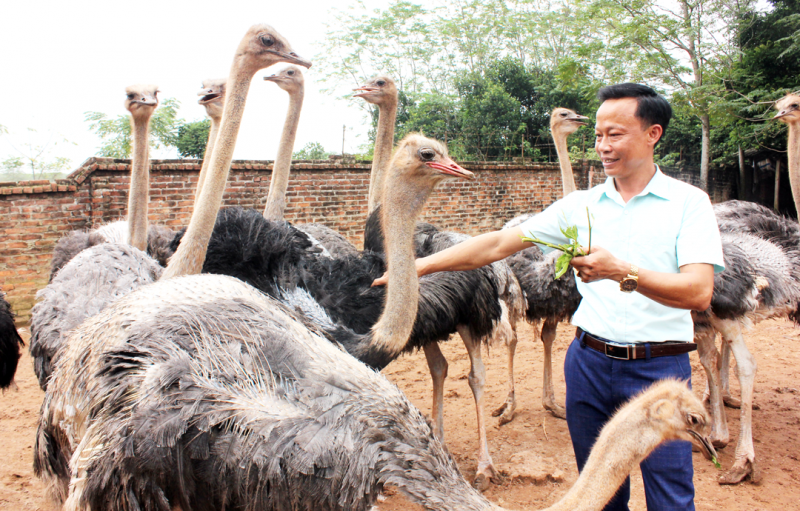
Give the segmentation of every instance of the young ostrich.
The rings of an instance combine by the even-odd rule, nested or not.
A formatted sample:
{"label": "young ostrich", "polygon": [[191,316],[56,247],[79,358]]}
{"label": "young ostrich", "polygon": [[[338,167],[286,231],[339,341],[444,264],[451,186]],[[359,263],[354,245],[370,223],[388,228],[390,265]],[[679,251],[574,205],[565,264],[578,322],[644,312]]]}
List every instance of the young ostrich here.
{"label": "young ostrich", "polygon": [[[525,314],[528,321],[538,329],[538,323],[543,322],[539,335],[544,347],[542,406],[557,418],[566,419],[565,408],[556,401],[552,378],[552,346],[556,336],[557,324],[562,321],[568,321],[579,305],[581,297],[576,289],[574,272],[568,272],[558,280],[554,280],[555,270],[555,261],[561,253],[553,253],[545,256],[539,247],[533,246],[508,257],[506,261],[511,268],[524,293],[527,303]],[[550,125],[558,156],[562,178],[563,197],[576,190],[567,146],[567,137],[583,126],[588,118],[566,108],[555,108],[551,114]],[[509,399],[495,413],[503,413],[507,408],[515,409],[513,365],[516,347],[516,337],[508,344],[509,390]],[[525,214],[515,218],[505,224],[504,229],[517,226],[533,215]]]}
{"label": "young ostrich", "polygon": [[[46,479],[54,496],[68,509],[169,509],[368,510],[385,484],[393,485],[426,509],[471,510],[498,509],[465,482],[454,461],[422,415],[393,384],[330,343],[319,330],[260,292],[228,276],[201,275],[170,279],[131,293],[73,332],[43,404],[35,451],[35,472]],[[610,499],[633,467],[663,441],[697,437],[712,456],[713,450],[701,435],[707,418],[701,403],[683,383],[668,381],[653,386],[624,407],[605,427],[576,485],[551,510],[598,510]],[[414,219],[438,180],[460,172],[433,141],[415,137],[400,144],[387,180],[385,225],[389,263],[390,291],[382,317],[368,337],[373,345],[405,345],[416,311],[417,281],[412,243]]]}
{"label": "young ostrich", "polygon": [[[292,153],[304,96],[304,79],[301,69],[295,66],[289,66],[275,74],[263,78],[267,81],[272,81],[289,94],[290,101],[279,146],[278,153],[273,165],[273,169],[268,196],[264,212],[264,217],[272,221],[279,222],[284,220],[284,214],[286,203],[286,194],[291,164]],[[331,257],[356,256],[358,251],[344,236],[322,224],[316,223],[309,224],[293,224],[298,229],[320,244]]]}
{"label": "young ostrich", "polygon": [[175,233],[162,226],[147,226],[147,206],[149,199],[149,128],[151,117],[158,104],[158,85],[134,85],[126,88],[125,108],[131,113],[132,139],[132,154],[131,177],[128,200],[128,221],[120,221],[109,223],[89,232],[81,231],[74,232],[59,240],[55,246],[51,263],[50,281],[76,255],[83,250],[102,243],[129,243],[140,250],[146,251],[164,267],[172,253],[169,249],[169,245]]}
{"label": "young ostrich", "polygon": [[219,129],[223,111],[225,99],[226,78],[221,79],[209,79],[202,82],[202,88],[198,95],[202,97],[197,102],[204,107],[211,122],[210,126],[209,135],[198,180],[195,196],[195,203],[197,202],[205,180]]}
{"label": "young ostrich", "polygon": [[[59,241],[54,254],[50,283],[37,293],[38,302],[32,309],[30,352],[33,359],[35,373],[42,389],[46,389],[53,361],[68,331],[115,300],[140,286],[155,281],[163,270],[157,261],[143,252],[147,247],[146,239],[150,238],[151,250],[167,258],[170,252],[161,242],[174,236],[167,228],[148,228],[147,220],[149,159],[148,154],[148,134],[150,118],[157,105],[157,85],[135,85],[127,88],[125,106],[132,114],[133,142],[133,160],[129,198],[128,222],[115,222],[90,233],[75,233]],[[125,232],[120,225],[127,229],[129,234],[121,235]]]}
{"label": "young ostrich", "polygon": [[9,303],[6,301],[4,293],[0,292],[0,389],[4,390],[10,387],[15,387],[14,378],[21,352],[21,347],[25,345],[16,328],[14,320],[14,314]]}

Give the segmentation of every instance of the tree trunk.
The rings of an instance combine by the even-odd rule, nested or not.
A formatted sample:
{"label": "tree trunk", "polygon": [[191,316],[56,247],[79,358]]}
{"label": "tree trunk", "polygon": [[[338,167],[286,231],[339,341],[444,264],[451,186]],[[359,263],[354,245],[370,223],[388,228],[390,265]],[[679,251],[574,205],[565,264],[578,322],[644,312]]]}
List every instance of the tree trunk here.
{"label": "tree trunk", "polygon": [[705,192],[709,192],[708,183],[710,156],[710,119],[708,114],[704,114],[700,116],[702,127],[702,140],[701,159],[700,182],[700,186]]}
{"label": "tree trunk", "polygon": [[744,152],[740,144],[738,147],[739,174],[739,189],[738,198],[741,200],[747,200],[746,185],[746,173],[744,156]]}
{"label": "tree trunk", "polygon": [[773,209],[777,212],[779,211],[779,199],[780,183],[780,179],[781,161],[782,160],[778,159],[776,165],[775,173],[774,196],[774,205]]}

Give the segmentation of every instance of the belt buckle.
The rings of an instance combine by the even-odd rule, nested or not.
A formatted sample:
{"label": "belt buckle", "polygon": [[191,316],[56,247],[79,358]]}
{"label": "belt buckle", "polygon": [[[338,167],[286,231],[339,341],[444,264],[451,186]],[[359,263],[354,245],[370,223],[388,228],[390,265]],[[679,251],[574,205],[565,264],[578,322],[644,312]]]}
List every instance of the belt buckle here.
{"label": "belt buckle", "polygon": [[[630,347],[632,346],[606,342],[605,347],[604,354],[609,358],[621,360],[630,360]],[[614,353],[619,353],[620,350],[624,350],[624,356],[618,355]]]}

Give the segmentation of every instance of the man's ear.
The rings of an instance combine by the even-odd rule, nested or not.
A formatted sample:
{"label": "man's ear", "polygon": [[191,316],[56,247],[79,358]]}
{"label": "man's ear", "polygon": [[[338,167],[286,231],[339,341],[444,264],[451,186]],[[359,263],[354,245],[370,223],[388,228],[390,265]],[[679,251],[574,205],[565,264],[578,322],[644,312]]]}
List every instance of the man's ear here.
{"label": "man's ear", "polygon": [[646,129],[646,134],[648,138],[648,142],[654,147],[656,143],[660,140],[663,134],[663,127],[659,124],[653,124]]}

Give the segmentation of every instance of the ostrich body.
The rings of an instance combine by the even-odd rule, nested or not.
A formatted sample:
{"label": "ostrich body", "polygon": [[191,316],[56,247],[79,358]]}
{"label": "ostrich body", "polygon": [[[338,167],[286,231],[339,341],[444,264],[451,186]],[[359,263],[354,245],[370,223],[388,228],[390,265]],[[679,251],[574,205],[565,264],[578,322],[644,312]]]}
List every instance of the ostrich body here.
{"label": "ostrich body", "polygon": [[225,101],[225,95],[226,79],[209,79],[202,82],[202,88],[198,95],[202,97],[197,102],[204,107],[210,120],[210,126],[209,135],[205,151],[203,157],[203,161],[198,179],[198,183],[195,195],[195,203],[197,202],[205,180],[207,176],[210,162],[220,125]]}
{"label": "ostrich body", "polygon": [[754,483],[760,479],[760,471],[756,463],[752,439],[752,401],[756,362],[745,345],[743,332],[753,324],[770,317],[790,317],[797,321],[798,305],[800,298],[800,267],[797,260],[776,244],[746,233],[721,233],[726,271],[715,276],[715,287],[710,309],[702,313],[693,313],[698,352],[709,381],[710,405],[713,422],[711,438],[715,445],[724,446],[730,441],[725,414],[715,340],[717,331],[721,334],[725,344],[729,346],[737,362],[741,396],[741,429],[733,466],[719,478],[720,484],[735,484],[749,476]]}
{"label": "ostrich body", "polygon": [[14,315],[10,305],[6,300],[4,294],[0,291],[0,389],[4,390],[10,387],[15,387],[14,378],[21,352],[21,347],[24,343],[15,326]]}
{"label": "ostrich body", "polygon": [[[264,212],[264,217],[275,222],[283,221],[293,148],[304,96],[304,79],[301,69],[295,66],[288,66],[278,73],[265,77],[265,81],[272,81],[289,94],[290,100],[279,146],[278,153],[273,165],[273,169],[268,196]],[[342,235],[322,224],[313,223],[311,224],[295,224],[294,227],[302,231],[325,250],[327,255],[337,258],[349,255],[355,256],[359,251]]]}
{"label": "ostrich body", "polygon": [[[538,329],[538,323],[542,324],[539,335],[544,347],[542,406],[557,418],[566,419],[566,413],[564,407],[556,401],[552,378],[552,345],[555,339],[558,322],[568,321],[579,305],[581,297],[577,290],[573,272],[569,271],[558,280],[554,280],[555,270],[555,261],[560,254],[556,253],[545,256],[539,247],[533,246],[508,257],[506,261],[511,268],[524,293],[527,304],[526,319]],[[551,114],[550,125],[558,156],[562,179],[563,197],[576,190],[567,146],[567,137],[581,127],[588,118],[566,108],[555,108]],[[513,362],[516,346],[516,339],[508,345],[508,355],[510,398],[504,406],[516,407],[513,401],[514,390]],[[525,214],[512,219],[504,225],[505,229],[518,226],[533,215]]]}

